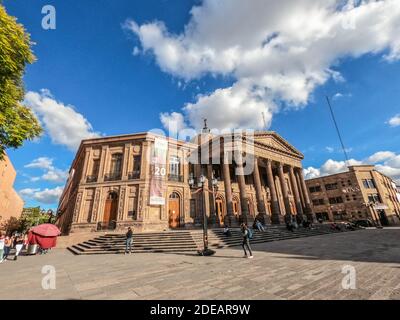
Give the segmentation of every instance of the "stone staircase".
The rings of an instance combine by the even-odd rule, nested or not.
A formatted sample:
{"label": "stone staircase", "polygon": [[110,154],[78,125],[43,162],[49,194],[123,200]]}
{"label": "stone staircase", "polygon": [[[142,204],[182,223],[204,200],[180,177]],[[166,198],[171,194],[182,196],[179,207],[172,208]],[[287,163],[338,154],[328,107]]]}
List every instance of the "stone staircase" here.
{"label": "stone staircase", "polygon": [[[179,252],[195,252],[203,247],[203,242],[202,238],[203,234],[200,228],[195,230],[184,230],[142,233],[134,234],[133,241],[132,253]],[[104,254],[111,254],[124,253],[125,247],[125,234],[104,234],[92,239],[68,247],[68,250],[77,255]],[[308,229],[300,228],[292,232],[281,226],[269,226],[265,232],[254,231],[254,235],[251,244],[290,239],[336,233],[345,232],[348,230],[338,231],[331,230],[329,226],[325,225],[319,225],[314,229],[310,230]],[[210,249],[217,249],[238,246],[242,244],[242,236],[239,228],[231,228],[232,237],[227,237],[223,235],[223,228],[218,229],[209,229],[208,233],[209,245]]]}
{"label": "stone staircase", "polygon": [[[257,230],[253,230],[253,237],[250,242],[251,244],[260,243],[283,240],[328,234],[334,233],[347,232],[347,230],[339,231],[335,230],[331,230],[329,226],[325,225],[319,226],[313,229],[308,229],[300,228],[292,232],[281,226],[268,226],[265,232],[261,232]],[[239,228],[231,228],[232,237],[226,237],[223,233],[223,229],[212,229],[208,234],[209,242],[209,246],[211,249],[215,249],[239,246],[242,244],[242,235]],[[192,235],[199,247],[203,246],[202,230],[192,230]]]}
{"label": "stone staircase", "polygon": [[[192,252],[197,250],[197,245],[193,239],[190,231],[167,231],[165,232],[151,232],[134,234],[133,239],[132,253],[161,252]],[[125,234],[106,234],[84,242],[68,247],[68,250],[77,255],[100,254],[109,254],[124,253],[125,249]]]}

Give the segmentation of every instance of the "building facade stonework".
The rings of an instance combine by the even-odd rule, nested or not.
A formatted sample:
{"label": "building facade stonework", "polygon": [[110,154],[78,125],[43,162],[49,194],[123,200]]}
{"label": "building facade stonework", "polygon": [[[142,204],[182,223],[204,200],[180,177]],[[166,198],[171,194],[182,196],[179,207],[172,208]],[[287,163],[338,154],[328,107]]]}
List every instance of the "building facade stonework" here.
{"label": "building facade stonework", "polygon": [[19,218],[22,213],[24,202],[22,199],[14,189],[13,186],[16,176],[16,172],[7,154],[5,154],[4,159],[0,161],[0,226],[5,222],[11,217]]}
{"label": "building facade stonework", "polygon": [[[162,137],[152,133],[144,133],[92,139],[82,141],[71,167],[69,177],[59,203],[57,223],[63,233],[112,229],[120,230],[130,226],[136,231],[164,230],[178,228],[193,228],[202,225],[204,211],[211,226],[237,225],[241,222],[251,223],[257,217],[266,223],[283,223],[285,215],[313,218],[312,210],[309,196],[302,172],[302,154],[276,133],[267,131],[243,136],[236,136],[232,134],[213,136],[209,131],[199,135],[189,142]],[[154,177],[160,169],[154,165],[155,145],[157,139],[167,140],[166,164],[161,169],[160,181],[155,181]],[[154,204],[152,198],[154,190],[158,190],[161,200],[160,204]],[[200,177],[204,177],[202,188],[199,187]]]}
{"label": "building facade stonework", "polygon": [[317,218],[326,221],[346,221],[364,219],[368,219],[379,225],[395,225],[400,224],[400,195],[393,180],[376,170],[374,166],[370,165],[360,165],[358,166],[350,166],[349,171],[328,176],[306,180],[307,187],[310,194],[313,210]]}

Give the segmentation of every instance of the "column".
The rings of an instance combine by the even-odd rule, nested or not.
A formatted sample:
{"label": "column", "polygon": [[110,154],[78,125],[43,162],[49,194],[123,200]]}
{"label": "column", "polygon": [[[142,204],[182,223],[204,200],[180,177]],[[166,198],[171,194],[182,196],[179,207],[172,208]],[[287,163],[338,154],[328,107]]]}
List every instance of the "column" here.
{"label": "column", "polygon": [[278,166],[278,171],[279,179],[281,186],[283,197],[284,204],[285,208],[285,217],[290,217],[291,215],[291,209],[290,202],[288,194],[288,188],[284,174],[283,167],[282,163],[279,163]]}
{"label": "column", "polygon": [[215,204],[215,191],[212,183],[213,175],[213,171],[212,164],[208,164],[207,167],[208,188],[211,191],[208,194],[210,213],[210,224],[216,224],[217,220]]}
{"label": "column", "polygon": [[240,152],[237,153],[239,153],[237,165],[236,175],[238,176],[238,180],[240,195],[241,209],[241,213],[242,221],[245,223],[249,224],[251,219],[250,214],[249,216],[248,201],[248,195],[247,195],[245,179],[243,165],[243,161],[242,156]]}
{"label": "column", "polygon": [[88,170],[89,162],[91,159],[92,152],[92,148],[91,147],[87,147],[85,150],[85,154],[84,161],[83,169],[81,175],[81,183],[85,183],[88,174]]}
{"label": "column", "polygon": [[254,182],[256,193],[257,204],[258,214],[258,218],[265,224],[270,223],[270,221],[269,217],[266,213],[266,208],[264,199],[262,189],[260,174],[258,164],[258,159],[259,158],[255,157],[255,163],[253,173]]}
{"label": "column", "polygon": [[304,176],[301,168],[297,168],[296,171],[297,172],[303,193],[305,205],[305,209],[304,212],[308,217],[311,216],[313,221],[316,221],[315,215],[312,211],[311,206],[311,204],[307,188],[304,178]]}
{"label": "column", "polygon": [[107,162],[108,148],[109,150],[108,146],[102,146],[100,164],[98,176],[98,182],[103,182],[104,180],[105,171],[107,166]]}
{"label": "column", "polygon": [[268,159],[267,160],[267,176],[271,197],[271,207],[272,211],[271,218],[272,224],[280,224],[281,219],[280,218],[280,212],[279,208],[278,199],[274,182],[273,174],[272,169],[272,160]]}
{"label": "column", "polygon": [[303,218],[303,213],[299,191],[296,179],[294,172],[294,170],[292,166],[289,166],[289,174],[292,186],[296,207],[297,216],[302,220]]}
{"label": "column", "polygon": [[222,168],[223,166],[223,175],[224,183],[225,195],[226,201],[227,215],[225,219],[227,224],[231,227],[236,221],[234,217],[233,210],[232,189],[231,183],[230,170],[228,160],[229,162],[228,157],[225,157],[223,163]]}

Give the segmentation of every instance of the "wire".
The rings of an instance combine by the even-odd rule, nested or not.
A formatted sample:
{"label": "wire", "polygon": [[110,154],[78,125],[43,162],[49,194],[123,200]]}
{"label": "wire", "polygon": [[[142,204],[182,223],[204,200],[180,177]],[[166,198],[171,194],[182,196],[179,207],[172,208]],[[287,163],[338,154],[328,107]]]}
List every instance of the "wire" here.
{"label": "wire", "polygon": [[340,141],[345,158],[346,162],[346,165],[348,165],[349,160],[348,155],[346,151],[346,149],[344,145],[342,137],[340,133],[333,110],[328,96],[326,96],[326,98],[330,111],[335,127]]}

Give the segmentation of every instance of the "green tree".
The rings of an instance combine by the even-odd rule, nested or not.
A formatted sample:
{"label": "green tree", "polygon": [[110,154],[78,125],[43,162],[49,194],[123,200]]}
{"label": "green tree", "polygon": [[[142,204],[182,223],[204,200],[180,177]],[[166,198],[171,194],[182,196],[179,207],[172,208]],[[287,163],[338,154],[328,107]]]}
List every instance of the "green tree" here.
{"label": "green tree", "polygon": [[0,161],[4,156],[4,151],[8,148],[17,148],[21,146],[25,140],[30,140],[40,135],[43,130],[32,111],[21,103],[24,97],[24,88],[22,79],[26,65],[34,62],[35,58],[31,50],[31,44],[30,37],[21,24],[17,23],[16,18],[12,17],[8,15],[3,5],[0,4]]}

